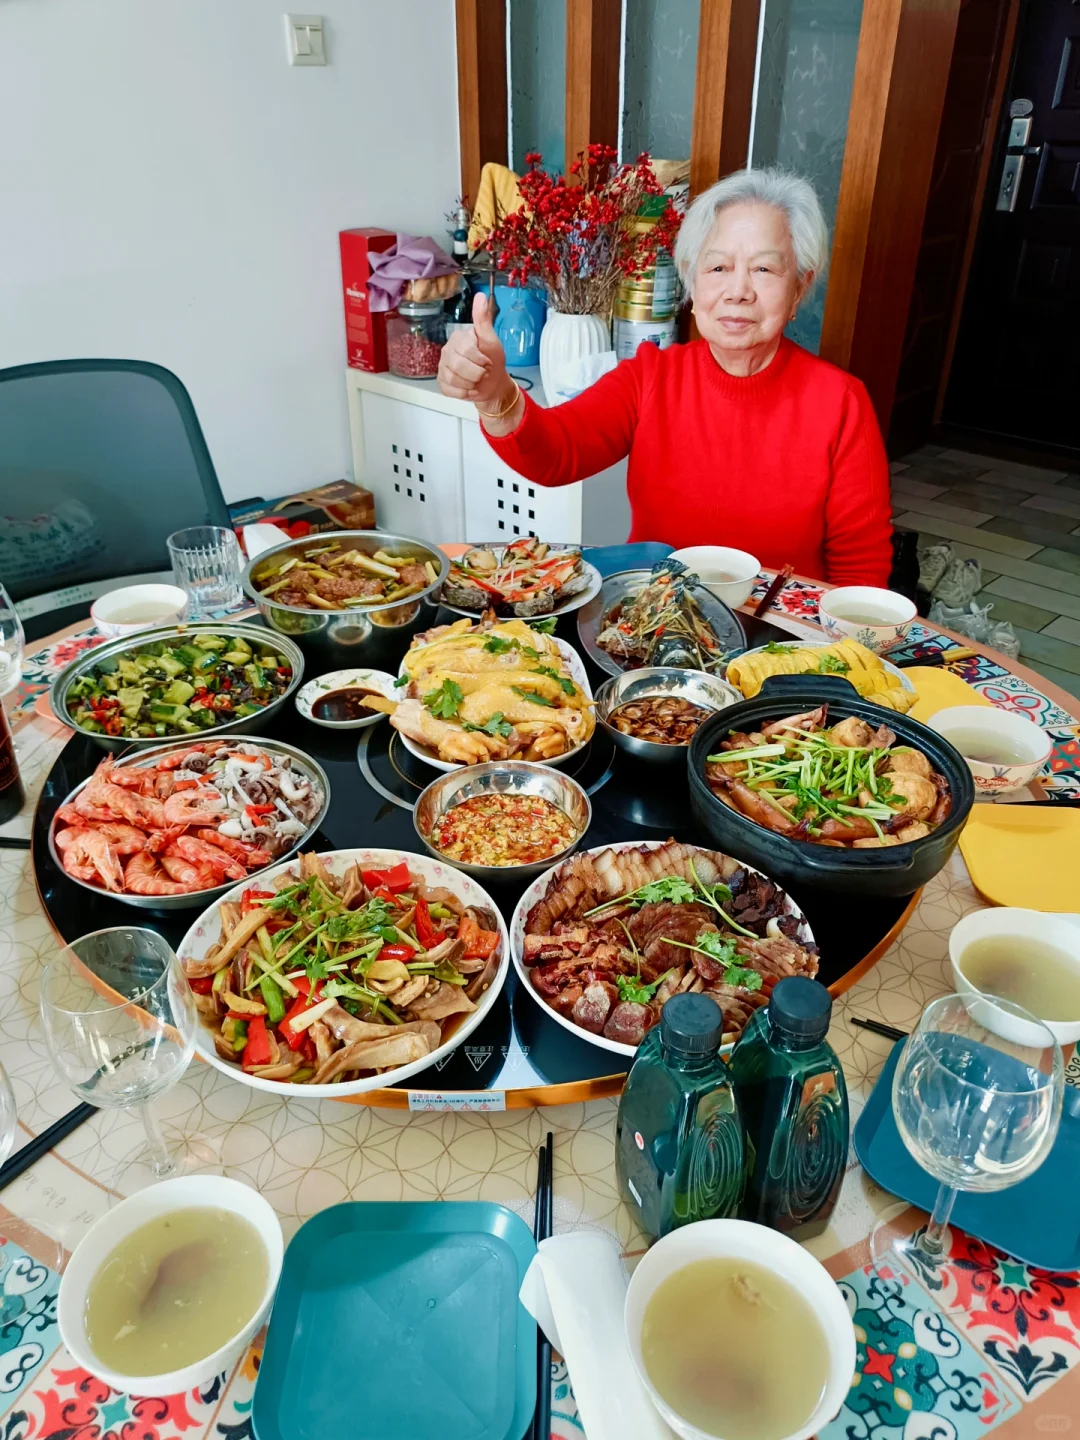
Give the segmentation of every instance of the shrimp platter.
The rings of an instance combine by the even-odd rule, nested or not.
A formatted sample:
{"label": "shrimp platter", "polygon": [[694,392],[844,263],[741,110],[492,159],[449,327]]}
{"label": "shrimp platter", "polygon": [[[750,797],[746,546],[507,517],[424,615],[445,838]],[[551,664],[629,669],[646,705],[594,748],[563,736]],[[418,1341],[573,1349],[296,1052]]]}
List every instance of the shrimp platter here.
{"label": "shrimp platter", "polygon": [[311,761],[276,743],[210,739],[191,745],[179,745],[126,765],[106,756],[85,784],[75,791],[57,811],[52,839],[56,855],[65,872],[78,881],[123,897],[175,897],[195,895],[242,879],[285,857],[309,836],[326,809],[328,796],[325,778]]}

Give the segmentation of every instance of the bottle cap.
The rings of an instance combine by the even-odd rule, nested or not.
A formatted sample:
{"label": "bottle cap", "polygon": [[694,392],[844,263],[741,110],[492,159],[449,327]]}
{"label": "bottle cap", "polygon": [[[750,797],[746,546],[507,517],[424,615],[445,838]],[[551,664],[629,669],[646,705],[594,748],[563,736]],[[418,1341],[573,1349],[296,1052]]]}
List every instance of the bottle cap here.
{"label": "bottle cap", "polygon": [[833,1000],[826,987],[816,980],[798,975],[781,979],[773,990],[768,1009],[770,1021],[788,1034],[810,1041],[818,1041],[824,1038],[829,1028]]}
{"label": "bottle cap", "polygon": [[661,1037],[664,1045],[680,1054],[690,1056],[715,1054],[721,1044],[723,1032],[723,1012],[715,1000],[707,994],[681,994],[673,997],[664,1005],[661,1016]]}

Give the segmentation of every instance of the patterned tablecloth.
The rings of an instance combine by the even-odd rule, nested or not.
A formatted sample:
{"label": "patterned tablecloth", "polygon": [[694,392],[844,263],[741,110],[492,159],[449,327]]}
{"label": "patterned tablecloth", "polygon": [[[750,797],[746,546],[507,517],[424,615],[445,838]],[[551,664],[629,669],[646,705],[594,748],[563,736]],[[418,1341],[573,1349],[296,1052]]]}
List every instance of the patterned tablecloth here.
{"label": "patterned tablecloth", "polygon": [[[828,1440],[965,1440],[994,1430],[1004,1440],[1080,1430],[1080,1275],[1047,1273],[1016,1262],[955,1230],[944,1273],[880,1278],[868,1267],[867,1239],[877,1214],[893,1201],[870,1182],[852,1156],[833,1223],[810,1247],[840,1284],[853,1316],[858,1342],[857,1370],[843,1411],[820,1435]],[[163,1118],[218,1140],[229,1171],[255,1185],[276,1207],[288,1237],[316,1211],[344,1200],[488,1199],[504,1203],[530,1219],[536,1150],[547,1128],[555,1132],[556,1228],[602,1227],[633,1257],[645,1243],[618,1198],[614,1178],[614,1100],[485,1115],[418,1114],[325,1102],[278,1101],[196,1063],[162,1103]],[[120,1396],[77,1367],[60,1343],[55,1323],[56,1274],[37,1262],[34,1224],[52,1228],[70,1249],[105,1207],[116,1167],[140,1144],[139,1121],[102,1112],[0,1194],[0,1232],[23,1221],[22,1248],[9,1238],[0,1245],[0,1288],[27,1300],[21,1315],[0,1330],[0,1440],[247,1440],[262,1339],[207,1391],[164,1398]],[[867,1098],[891,1043],[850,1025],[851,1015],[874,1017],[908,1030],[929,1000],[949,989],[947,938],[958,918],[981,905],[958,851],[949,867],[928,886],[911,921],[889,953],[836,1004],[830,1038],[846,1068],[854,1120]],[[0,1051],[16,1091],[22,1143],[69,1110],[73,1098],[52,1071],[37,1020],[37,984],[56,940],[39,902],[27,851],[0,848]],[[95,639],[86,631],[53,642],[28,659],[22,688],[9,701],[30,798],[25,814],[0,829],[0,835],[28,834],[34,799],[68,732],[34,706],[58,669]],[[981,655],[956,670],[995,704],[1021,712],[1054,734],[1054,753],[1043,783],[1056,792],[1080,795],[1080,726],[1072,715],[1007,667]],[[820,588],[795,579],[776,599],[772,616],[814,626]],[[582,1436],[564,1368],[553,1373],[553,1435]],[[955,643],[919,625],[913,637],[936,649]]]}

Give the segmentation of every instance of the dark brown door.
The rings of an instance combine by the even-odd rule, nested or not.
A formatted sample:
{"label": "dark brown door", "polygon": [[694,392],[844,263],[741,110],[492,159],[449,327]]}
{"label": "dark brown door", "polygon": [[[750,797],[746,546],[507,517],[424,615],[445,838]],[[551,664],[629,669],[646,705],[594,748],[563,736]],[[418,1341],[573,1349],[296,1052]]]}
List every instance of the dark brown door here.
{"label": "dark brown door", "polygon": [[1015,53],[943,417],[946,424],[1047,445],[1080,449],[1080,0],[1023,0]]}

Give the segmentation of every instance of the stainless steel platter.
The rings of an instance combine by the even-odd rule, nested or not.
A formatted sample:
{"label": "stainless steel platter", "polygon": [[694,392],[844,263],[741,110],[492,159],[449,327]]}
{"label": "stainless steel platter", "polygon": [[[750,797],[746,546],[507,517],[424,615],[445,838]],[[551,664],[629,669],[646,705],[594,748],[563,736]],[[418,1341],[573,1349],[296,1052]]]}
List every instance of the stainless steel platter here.
{"label": "stainless steel platter", "polygon": [[619,748],[641,760],[656,764],[685,764],[689,744],[664,744],[628,735],[609,723],[608,717],[621,705],[649,697],[674,696],[714,712],[742,700],[741,693],[727,682],[705,672],[674,667],[644,667],[636,670],[627,671],[604,682],[595,694],[596,718]]}
{"label": "stainless steel platter", "polygon": [[[639,667],[637,662],[629,661],[624,664],[600,647],[597,641],[607,616],[620,603],[636,595],[652,579],[652,572],[646,568],[618,572],[607,577],[597,595],[577,612],[577,629],[580,642],[591,659],[608,674],[616,676]],[[701,584],[696,584],[692,592],[701,612],[715,634],[725,658],[731,658],[746,649],[746,636],[735,613]]]}

